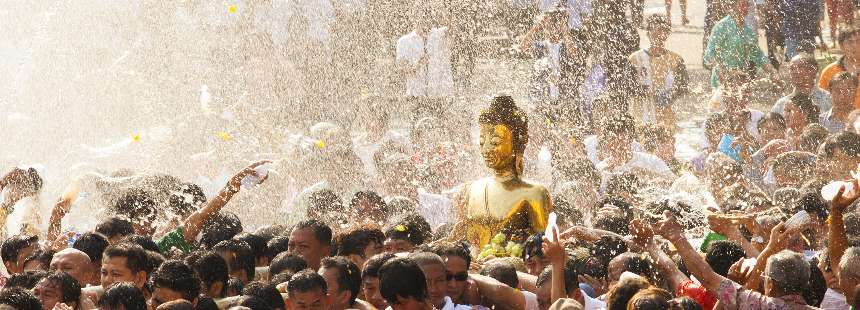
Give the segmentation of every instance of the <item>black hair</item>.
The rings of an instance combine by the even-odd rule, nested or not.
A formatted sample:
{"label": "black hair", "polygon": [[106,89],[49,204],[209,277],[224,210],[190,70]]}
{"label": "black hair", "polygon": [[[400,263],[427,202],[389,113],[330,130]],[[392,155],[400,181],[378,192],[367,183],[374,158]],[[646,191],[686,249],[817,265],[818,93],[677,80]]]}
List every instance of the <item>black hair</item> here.
{"label": "black hair", "polygon": [[746,257],[743,248],[735,242],[726,240],[717,240],[709,243],[705,253],[705,260],[716,273],[723,276],[726,276],[730,267],[740,259]]}
{"label": "black hair", "polygon": [[272,309],[287,309],[283,298],[276,286],[276,283],[270,283],[256,282],[256,281],[248,284],[242,289],[242,294],[246,296],[252,296],[260,299],[267,303]]}
{"label": "black hair", "polygon": [[18,256],[22,250],[35,244],[39,241],[37,236],[15,235],[4,241],[0,247],[0,256],[3,262],[17,262]]}
{"label": "black hair", "polygon": [[396,240],[405,240],[410,242],[413,246],[417,246],[421,245],[432,237],[432,230],[429,224],[424,217],[416,213],[408,213],[399,216],[393,220],[391,225],[385,230],[385,237]]}
{"label": "black hair", "polygon": [[240,220],[236,214],[229,212],[223,212],[216,214],[206,221],[204,223],[200,243],[205,249],[210,249],[220,242],[222,241],[231,239],[235,236],[243,231],[242,224]]}
{"label": "black hair", "polygon": [[[565,264],[564,269],[564,273],[565,291],[569,296],[574,290],[578,290],[579,288],[578,276],[576,262],[572,260],[568,260]],[[547,266],[539,275],[535,283],[536,287],[542,287],[546,284],[551,284],[552,272],[552,266]]]}
{"label": "black hair", "polygon": [[183,262],[178,260],[170,260],[163,263],[152,275],[151,280],[155,288],[166,288],[181,293],[184,299],[193,302],[198,298],[201,288],[201,282],[192,268]]}
{"label": "black hair", "polygon": [[130,235],[134,233],[134,228],[131,222],[117,217],[110,217],[99,223],[95,228],[95,232],[99,233],[109,238],[108,239],[119,236],[125,236]]}
{"label": "black hair", "polygon": [[820,307],[820,305],[828,288],[827,284],[822,272],[817,266],[818,260],[814,257],[809,263],[810,274],[807,289],[802,291],[802,295],[807,304],[814,307]]}
{"label": "black hair", "polygon": [[609,215],[600,215],[596,217],[593,221],[593,228],[609,231],[621,235],[625,235],[629,234],[629,221],[623,217],[615,214]]}
{"label": "black hair", "polygon": [[577,274],[590,276],[594,278],[606,278],[608,275],[608,269],[607,264],[603,262],[597,258],[592,256],[587,256],[575,260],[576,266]]}
{"label": "black hair", "polygon": [[595,241],[590,249],[590,254],[601,262],[604,266],[608,266],[609,261],[616,256],[629,251],[625,241],[620,238],[612,236],[602,236],[599,240]]}
{"label": "black hair", "polygon": [[229,279],[229,273],[226,261],[219,255],[212,251],[194,253],[185,259],[186,263],[192,267],[196,271],[198,276],[206,289],[210,288],[217,282],[222,282],[222,295],[226,289],[226,285]]}
{"label": "black hair", "polygon": [[819,146],[818,153],[828,158],[833,156],[836,149],[841,150],[846,155],[852,157],[860,157],[860,135],[852,132],[844,131],[829,136],[821,146]]}
{"label": "black hair", "polygon": [[346,257],[340,256],[322,258],[321,267],[327,269],[336,269],[338,274],[337,279],[338,286],[340,290],[350,290],[349,306],[353,306],[361,288],[361,272],[358,266]]}
{"label": "black hair", "polygon": [[[625,271],[628,271],[641,276],[647,279],[652,279],[652,272],[653,268],[649,259],[640,255],[629,255],[625,261],[624,268]],[[635,254],[634,252],[629,254]]]}
{"label": "black hair", "polygon": [[539,232],[532,235],[527,238],[523,246],[523,259],[526,260],[530,259],[532,257],[536,257],[540,258],[544,256],[542,249],[542,241],[544,234],[543,232]]}
{"label": "black hair", "polygon": [[270,263],[269,268],[269,274],[274,275],[279,274],[285,271],[289,271],[293,273],[298,273],[296,272],[309,268],[307,262],[302,256],[289,252],[282,252],[275,257]]}
{"label": "black hair", "polygon": [[161,251],[160,249],[153,239],[149,237],[135,234],[127,235],[119,242],[124,243],[131,243],[136,244],[140,246],[146,250],[155,252],[160,253]]}
{"label": "black hair", "polygon": [[274,259],[277,255],[283,252],[287,252],[289,249],[288,245],[289,245],[289,236],[276,236],[267,242],[267,253],[270,261]]}
{"label": "black hair", "polygon": [[30,255],[26,258],[23,263],[25,265],[32,261],[39,261],[40,267],[44,270],[48,270],[50,266],[50,262],[52,261],[53,257],[56,253],[56,251],[49,249],[44,249],[40,248],[36,250]]}
{"label": "black hair", "polygon": [[366,200],[373,204],[376,209],[383,213],[387,210],[386,204],[382,197],[377,193],[371,190],[359,191],[355,193],[350,201],[349,208],[355,211],[359,204],[362,200]]}
{"label": "black hair", "polygon": [[480,275],[488,276],[497,280],[513,288],[517,288],[519,285],[519,281],[516,268],[512,263],[507,260],[501,259],[494,259],[485,263],[480,271]]}
{"label": "black hair", "polygon": [[110,211],[119,216],[127,218],[131,222],[143,220],[147,220],[151,221],[155,219],[157,213],[155,208],[156,204],[150,194],[143,190],[135,188],[122,195],[109,209]]}
{"label": "black hair", "polygon": [[157,252],[145,250],[146,258],[146,266],[144,270],[147,275],[151,275],[155,270],[157,270],[160,266],[166,259],[164,256]]}
{"label": "black hair", "polygon": [[195,212],[202,203],[206,202],[207,199],[202,189],[198,185],[191,183],[182,183],[176,192],[172,192],[169,197],[168,207],[171,212],[179,216],[184,218]]}
{"label": "black hair", "polygon": [[342,256],[357,255],[365,259],[365,252],[364,252],[368,245],[374,242],[380,245],[385,241],[385,236],[381,230],[375,227],[371,227],[361,226],[340,235],[337,239],[337,255]]}
{"label": "black hair", "polygon": [[290,280],[287,285],[287,290],[289,295],[293,295],[295,293],[315,291],[316,290],[320,291],[324,294],[328,294],[328,289],[325,281],[323,277],[312,270],[306,269],[295,274]]}
{"label": "black hair", "polygon": [[365,262],[364,268],[362,270],[361,279],[370,278],[378,278],[381,267],[388,261],[396,257],[393,253],[382,253],[374,256]]}
{"label": "black hair", "polygon": [[481,111],[478,120],[479,124],[496,125],[504,125],[512,132],[513,150],[515,154],[522,154],[529,140],[528,129],[528,118],[527,113],[518,107],[511,96],[504,95],[493,98],[488,108]]}
{"label": "black hair", "polygon": [[11,288],[5,288],[0,291],[0,304],[7,305],[19,310],[41,310],[42,306],[41,302],[31,291],[18,287],[13,287]]}
{"label": "black hair", "polygon": [[800,199],[796,203],[797,209],[804,210],[809,214],[815,216],[819,219],[824,220],[828,218],[829,212],[829,208],[827,204],[819,194],[820,190],[818,191],[807,191],[803,193]]}
{"label": "black hair", "polygon": [[809,152],[813,153],[817,151],[818,148],[829,135],[829,131],[825,127],[820,124],[816,123],[808,123],[803,129],[799,137],[799,151]]}
{"label": "black hair", "polygon": [[60,290],[62,294],[61,302],[66,303],[79,302],[81,294],[81,284],[67,273],[54,271],[49,274],[43,279],[57,286]]}
{"label": "black hair", "polygon": [[220,242],[213,247],[213,251],[220,253],[229,253],[234,259],[228,262],[228,269],[232,271],[237,270],[245,270],[248,279],[254,279],[255,273],[255,265],[254,258],[252,254],[250,246],[245,242],[240,240],[231,239],[229,240],[225,240]]}
{"label": "black hair", "polygon": [[134,273],[142,271],[146,272],[148,268],[148,260],[147,255],[144,249],[138,245],[127,243],[120,243],[107,247],[104,251],[104,257],[110,258],[113,257],[122,257],[126,258],[126,267]]}
{"label": "black hair", "polygon": [[240,294],[244,288],[244,283],[240,280],[235,278],[231,278],[226,282],[225,294],[227,297],[231,297],[236,296]]}
{"label": "black hair", "polygon": [[73,248],[81,251],[87,254],[93,263],[97,265],[101,263],[102,256],[105,250],[110,245],[106,236],[96,232],[87,232],[80,235],[75,241],[72,246]]}
{"label": "black hair", "polygon": [[270,303],[263,299],[257,296],[247,295],[241,296],[241,301],[238,306],[240,306],[248,308],[252,310],[270,310],[274,309]]}
{"label": "black hair", "polygon": [[269,282],[276,285],[288,282],[292,277],[295,273],[292,272],[288,270],[277,274],[269,277]]}
{"label": "black hair", "polygon": [[757,128],[761,128],[762,125],[766,122],[773,122],[784,129],[786,128],[786,124],[784,116],[778,113],[774,112],[768,112],[761,118],[757,121]]}
{"label": "black hair", "polygon": [[131,283],[120,282],[114,284],[108,288],[99,300],[98,305],[100,309],[118,309],[122,308],[126,310],[147,310],[146,300],[142,291]]}
{"label": "black hair", "polygon": [[321,221],[314,219],[307,219],[296,224],[292,231],[303,229],[309,229],[313,231],[315,238],[320,244],[325,245],[331,245],[332,239],[332,230],[328,225]]}
{"label": "black hair", "polygon": [[49,274],[45,271],[27,271],[22,273],[12,274],[7,280],[5,284],[4,288],[18,287],[30,290],[30,289],[34,288],[36,284]]}
{"label": "black hair", "polygon": [[469,252],[469,245],[462,243],[440,242],[436,242],[430,246],[428,250],[444,258],[446,256],[451,256],[458,257],[464,260],[468,267],[471,263],[471,256]]}
{"label": "black hair", "polygon": [[391,305],[400,304],[399,298],[412,298],[419,302],[425,301],[427,296],[427,287],[426,278],[418,265],[412,259],[406,258],[394,258],[384,263],[379,270],[380,286],[380,292],[383,298]]}
{"label": "black hair", "polygon": [[251,254],[256,264],[256,260],[264,257],[268,257],[267,240],[263,237],[256,234],[250,233],[242,233],[233,238],[245,242],[249,245],[251,250]]}

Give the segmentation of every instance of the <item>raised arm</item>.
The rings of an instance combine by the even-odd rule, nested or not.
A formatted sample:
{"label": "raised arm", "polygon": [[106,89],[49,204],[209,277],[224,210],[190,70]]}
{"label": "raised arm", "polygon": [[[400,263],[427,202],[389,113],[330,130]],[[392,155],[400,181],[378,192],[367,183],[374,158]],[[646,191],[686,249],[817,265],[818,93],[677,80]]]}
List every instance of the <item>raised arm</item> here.
{"label": "raised arm", "polygon": [[803,226],[790,229],[785,228],[784,223],[780,223],[772,229],[768,243],[757,258],[756,264],[747,277],[747,281],[744,285],[746,288],[760,291],[760,287],[761,275],[764,271],[768,258],[773,255],[787,248],[789,240],[801,232],[804,227]]}
{"label": "raised arm", "polygon": [[737,225],[734,225],[730,219],[725,218],[718,214],[711,214],[707,217],[710,226],[713,231],[726,237],[730,240],[738,243],[742,247],[745,252],[746,256],[750,258],[759,256],[760,251],[753,246],[751,242],[742,235]]}
{"label": "raised arm", "polygon": [[557,231],[553,229],[554,241],[544,236],[542,244],[542,251],[546,257],[550,260],[552,276],[551,283],[551,299],[549,304],[554,304],[559,298],[567,298],[567,291],[565,285],[565,273],[564,271],[567,258],[564,248],[561,243]]}
{"label": "raised arm", "polygon": [[[202,208],[193,213],[182,222],[183,234],[184,239],[190,243],[194,241],[202,229],[204,223],[209,219],[220,211],[232,198],[235,194],[239,192],[243,178],[256,174],[255,168],[272,161],[264,160],[252,164],[240,171],[232,177],[220,192],[214,197]],[[267,176],[260,181],[260,183],[264,182]]]}
{"label": "raised arm", "polygon": [[706,289],[712,292],[717,292],[721,283],[728,279],[713,271],[709,264],[699,254],[685,238],[681,227],[674,216],[667,210],[664,214],[665,219],[659,222],[656,227],[656,231],[675,246],[679,254],[682,258],[689,271],[698,279]]}
{"label": "raised arm", "polygon": [[524,295],[518,290],[510,287],[490,277],[476,274],[470,274],[469,277],[478,287],[481,296],[492,302],[497,307],[504,309],[525,309],[526,303]]}
{"label": "raised arm", "polygon": [[635,241],[648,252],[651,257],[656,263],[660,271],[665,275],[672,292],[676,292],[679,285],[683,282],[690,279],[680,271],[672,259],[662,250],[653,237],[653,230],[650,225],[640,219],[636,219],[631,222],[630,227],[630,231]]}
{"label": "raised arm", "polygon": [[845,208],[851,205],[858,197],[860,187],[856,178],[853,182],[854,191],[847,193],[845,186],[842,186],[833,200],[830,204],[830,214],[828,230],[828,253],[831,267],[834,273],[839,273],[839,263],[843,254],[848,247],[848,242],[844,227],[844,220],[843,215]]}

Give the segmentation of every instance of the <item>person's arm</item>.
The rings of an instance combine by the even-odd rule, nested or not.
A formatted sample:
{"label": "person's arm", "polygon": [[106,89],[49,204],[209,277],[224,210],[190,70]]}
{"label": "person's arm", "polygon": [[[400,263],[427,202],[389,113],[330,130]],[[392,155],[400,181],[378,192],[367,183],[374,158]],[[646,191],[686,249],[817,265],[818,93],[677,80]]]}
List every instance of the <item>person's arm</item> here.
{"label": "person's arm", "polygon": [[764,271],[768,258],[773,255],[785,249],[786,249],[789,240],[800,232],[803,226],[790,229],[786,229],[784,223],[780,223],[773,228],[771,232],[770,239],[768,243],[757,258],[756,264],[747,277],[747,282],[743,285],[749,289],[760,291],[760,287],[761,275]]}
{"label": "person's arm", "polygon": [[711,33],[710,33],[707,41],[707,45],[703,54],[703,63],[707,68],[711,68],[715,67],[717,62],[716,47],[717,42],[721,33],[722,29],[717,27],[712,27]]}
{"label": "person's arm", "polygon": [[519,291],[504,284],[493,278],[476,274],[469,274],[470,279],[476,284],[481,295],[498,307],[504,309],[525,309],[526,303],[524,295]]}
{"label": "person's arm", "polygon": [[551,299],[549,304],[554,304],[559,298],[567,298],[567,291],[565,285],[565,272],[564,272],[567,256],[559,238],[558,232],[554,229],[552,233],[555,241],[551,240],[545,236],[543,238],[542,247],[542,251],[549,260],[551,264],[551,271],[552,275],[551,282]]}
{"label": "person's arm", "polygon": [[522,290],[533,292],[537,291],[536,283],[537,277],[533,275],[523,272],[517,272],[519,287]]}
{"label": "person's arm", "polygon": [[[255,174],[255,168],[264,164],[272,163],[266,159],[252,164],[242,170],[232,177],[220,192],[213,198],[202,208],[196,211],[183,221],[181,226],[183,230],[183,236],[185,240],[190,243],[194,242],[202,229],[205,222],[220,211],[232,198],[235,194],[239,192],[243,178]],[[260,183],[266,180],[265,176]]]}
{"label": "person's arm", "polygon": [[630,225],[630,231],[633,236],[634,241],[636,242],[647,251],[652,259],[656,262],[657,266],[666,278],[672,292],[676,292],[679,285],[683,282],[690,279],[680,271],[672,259],[665,253],[662,250],[653,237],[653,230],[650,225],[640,219],[634,219]]}
{"label": "person's arm", "polygon": [[520,46],[519,46],[521,53],[527,54],[531,53],[533,48],[536,34],[541,30],[548,19],[544,17],[542,17],[523,35],[520,41]]}
{"label": "person's arm", "polygon": [[706,289],[712,292],[719,291],[720,284],[728,279],[716,273],[698,252],[692,246],[684,237],[682,228],[674,216],[667,210],[664,214],[665,219],[658,222],[656,229],[658,233],[673,244],[676,248],[678,253],[682,258],[687,268],[701,283]]}
{"label": "person's arm", "polygon": [[59,198],[52,210],[47,231],[47,239],[49,242],[57,240],[60,235],[62,218],[70,211],[72,204],[78,197],[80,190],[80,186],[76,181],[67,187]]}
{"label": "person's arm", "polygon": [[860,187],[856,178],[853,182],[854,189],[853,193],[846,193],[845,185],[841,187],[836,196],[830,204],[830,215],[828,229],[828,252],[831,268],[833,272],[838,274],[839,270],[839,263],[843,254],[848,247],[848,242],[844,227],[844,220],[843,216],[844,210],[854,202],[858,197],[858,190]]}
{"label": "person's arm", "polygon": [[717,214],[710,214],[707,218],[711,230],[728,238],[729,240],[737,242],[744,250],[747,257],[759,257],[760,251],[753,246],[741,233],[738,227],[731,222],[731,220],[724,218]]}

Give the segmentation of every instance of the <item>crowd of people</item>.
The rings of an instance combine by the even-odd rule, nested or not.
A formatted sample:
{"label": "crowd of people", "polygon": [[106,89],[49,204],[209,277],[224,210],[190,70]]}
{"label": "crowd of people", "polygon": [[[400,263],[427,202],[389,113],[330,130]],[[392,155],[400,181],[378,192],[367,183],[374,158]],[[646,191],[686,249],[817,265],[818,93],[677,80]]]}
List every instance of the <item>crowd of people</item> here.
{"label": "crowd of people", "polygon": [[[588,310],[853,309],[860,307],[860,152],[860,64],[860,28],[852,26],[855,9],[851,1],[833,0],[827,3],[831,23],[849,23],[831,33],[843,55],[823,67],[816,57],[819,2],[813,1],[769,1],[753,6],[783,17],[776,31],[766,14],[760,23],[769,39],[767,54],[760,47],[748,0],[710,0],[703,62],[709,70],[713,96],[697,110],[706,112],[702,151],[689,162],[675,157],[675,145],[678,117],[671,106],[686,94],[690,81],[684,59],[665,45],[673,27],[668,13],[644,13],[638,1],[538,1],[533,25],[524,28],[514,49],[534,63],[533,81],[521,111],[510,96],[499,95],[478,119],[448,109],[461,79],[469,79],[457,62],[475,63],[475,54],[457,44],[476,44],[475,32],[465,37],[456,17],[440,24],[431,6],[417,6],[412,17],[414,28],[389,41],[403,88],[399,95],[411,108],[405,137],[392,123],[385,96],[363,95],[371,113],[363,135],[352,136],[342,125],[324,122],[308,129],[304,161],[259,160],[236,172],[216,194],[207,196],[200,186],[163,173],[121,171],[92,180],[74,180],[58,197],[44,220],[32,203],[43,195],[44,176],[34,167],[13,167],[0,177],[0,221],[5,235],[0,250],[5,272],[0,273],[0,308],[29,310],[148,309],[443,309],[584,309]],[[463,194],[481,191],[489,215],[491,194],[469,181],[486,174],[479,163],[514,175],[497,183],[512,185],[520,173],[540,181],[534,192],[547,198],[523,201],[535,211],[523,237],[502,229],[475,243],[460,232],[458,225],[481,225],[470,217]],[[289,199],[287,219],[267,219],[252,229],[242,219],[258,218],[252,205],[242,215],[225,210],[236,197],[268,187],[272,168],[302,168],[290,181],[304,189]],[[784,59],[790,91],[766,112],[753,109],[754,82],[762,75],[778,86],[784,84],[776,57]],[[91,217],[94,229],[76,232],[66,216],[77,211],[84,191],[102,212]],[[784,54],[775,57],[769,40],[778,32],[784,37]],[[473,143],[471,127],[482,126],[480,144]],[[647,44],[639,44],[638,26],[647,31]]]}

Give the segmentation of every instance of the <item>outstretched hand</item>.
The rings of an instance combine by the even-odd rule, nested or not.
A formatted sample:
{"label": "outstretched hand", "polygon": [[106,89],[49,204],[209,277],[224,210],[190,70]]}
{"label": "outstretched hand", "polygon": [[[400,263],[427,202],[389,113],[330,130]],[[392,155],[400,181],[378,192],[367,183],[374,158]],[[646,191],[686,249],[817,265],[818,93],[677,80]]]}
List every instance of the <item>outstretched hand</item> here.
{"label": "outstretched hand", "polygon": [[845,185],[840,186],[839,190],[831,202],[831,207],[833,211],[842,212],[856,200],[860,197],[860,192],[856,189],[860,189],[860,185],[858,185],[858,179],[851,180],[854,190],[852,191],[848,190]]}
{"label": "outstretched hand", "polygon": [[683,238],[683,228],[679,223],[676,218],[672,213],[668,211],[663,211],[664,219],[658,222],[655,228],[655,232],[656,232],[665,238],[670,241],[678,240]]}
{"label": "outstretched hand", "polygon": [[546,236],[543,237],[543,241],[541,246],[544,256],[550,260],[550,262],[559,263],[563,263],[566,258],[566,253],[562,244],[559,234],[557,230],[553,230],[552,232],[554,240],[551,240]]}
{"label": "outstretched hand", "polygon": [[654,232],[650,224],[647,223],[641,219],[634,219],[629,225],[629,230],[633,238],[633,241],[638,245],[644,248],[645,246],[653,240]]}
{"label": "outstretched hand", "polygon": [[263,183],[268,179],[268,174],[263,176],[257,175],[256,168],[265,164],[271,163],[271,160],[260,160],[246,167],[237,173],[232,177],[228,183],[228,189],[234,192],[238,192],[242,184],[242,180],[246,177],[256,175],[260,178],[259,182],[254,185],[258,185]]}

